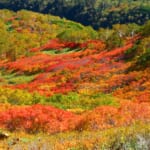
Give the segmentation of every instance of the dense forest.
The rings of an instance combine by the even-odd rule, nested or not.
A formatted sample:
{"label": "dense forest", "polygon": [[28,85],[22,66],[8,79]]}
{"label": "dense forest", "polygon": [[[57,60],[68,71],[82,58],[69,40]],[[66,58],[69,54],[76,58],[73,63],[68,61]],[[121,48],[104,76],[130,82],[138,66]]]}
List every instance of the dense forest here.
{"label": "dense forest", "polygon": [[85,25],[90,25],[97,29],[101,27],[110,27],[114,24],[121,23],[119,24],[131,23],[144,24],[150,17],[150,1],[148,0],[104,0],[52,0],[25,0],[27,1],[21,0],[0,0],[0,8],[5,8],[10,9],[16,11],[22,9],[26,9],[49,14],[49,13],[58,16],[62,17],[79,22]]}

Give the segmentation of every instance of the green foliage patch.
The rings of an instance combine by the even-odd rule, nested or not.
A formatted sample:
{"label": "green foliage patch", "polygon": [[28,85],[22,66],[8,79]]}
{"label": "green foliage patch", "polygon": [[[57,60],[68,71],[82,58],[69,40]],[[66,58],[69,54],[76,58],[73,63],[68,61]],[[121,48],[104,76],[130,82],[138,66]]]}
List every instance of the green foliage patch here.
{"label": "green foliage patch", "polygon": [[46,102],[55,106],[62,109],[73,109],[80,108],[84,110],[94,109],[95,107],[107,105],[105,106],[119,106],[118,102],[117,101],[113,96],[104,94],[102,93],[91,95],[81,95],[77,93],[71,92],[66,95],[58,94],[55,95],[46,99]]}
{"label": "green foliage patch", "polygon": [[24,90],[14,89],[0,87],[0,103],[9,103],[13,105],[31,105],[39,103],[42,104],[48,105],[52,105],[58,108],[65,109],[81,109],[86,110],[93,109],[96,107],[105,105],[110,106],[115,106],[115,107],[119,106],[119,104],[115,98],[113,96],[100,93],[101,94],[90,95],[92,96],[86,95],[80,95],[77,93],[73,92],[69,93],[66,95],[60,94],[56,94],[50,97],[46,97],[42,96],[37,93],[34,93],[32,94]]}

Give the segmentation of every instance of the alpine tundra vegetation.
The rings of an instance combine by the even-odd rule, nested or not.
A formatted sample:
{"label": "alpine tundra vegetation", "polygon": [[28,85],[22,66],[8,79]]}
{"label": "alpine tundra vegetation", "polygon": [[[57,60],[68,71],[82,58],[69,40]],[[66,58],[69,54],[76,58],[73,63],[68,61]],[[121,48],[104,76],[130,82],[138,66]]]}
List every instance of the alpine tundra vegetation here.
{"label": "alpine tundra vegetation", "polygon": [[108,0],[103,1],[99,0],[56,0],[45,0],[41,1],[29,0],[25,1],[13,0],[0,0],[0,104],[0,149],[5,150],[150,150],[150,46],[150,4],[149,0],[116,0],[112,1]]}

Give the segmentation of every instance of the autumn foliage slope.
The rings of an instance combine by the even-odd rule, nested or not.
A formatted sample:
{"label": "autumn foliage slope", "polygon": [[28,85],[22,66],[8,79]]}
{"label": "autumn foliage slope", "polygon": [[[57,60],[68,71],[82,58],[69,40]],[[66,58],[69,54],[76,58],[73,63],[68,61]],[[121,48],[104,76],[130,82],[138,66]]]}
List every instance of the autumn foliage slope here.
{"label": "autumn foliage slope", "polygon": [[[27,35],[22,40],[22,44],[24,50],[22,53],[17,49],[11,53],[12,51],[1,52],[0,69],[0,128],[12,131],[25,131],[29,133],[46,132],[50,134],[58,133],[68,131],[76,131],[81,132],[89,130],[89,132],[130,126],[142,123],[147,125],[150,121],[150,79],[149,75],[150,71],[149,66],[149,36],[145,31],[150,25],[145,25],[142,32],[131,36],[127,35],[118,40],[118,37],[111,41],[116,43],[110,45],[109,40],[100,40],[92,29],[89,34],[88,28],[84,28],[81,24],[73,24],[78,28],[78,32],[85,31],[80,40],[79,35],[70,33],[70,27],[72,22],[65,21],[68,25],[68,32],[64,33],[60,33],[59,25],[65,30],[64,26],[60,24],[61,19],[57,18],[57,24],[50,25],[54,29],[56,29],[57,33],[51,31],[53,35],[49,36],[49,31],[37,27],[35,30],[30,24],[30,22],[24,21],[29,12],[22,11],[17,13],[18,18],[11,17],[2,25],[7,26],[8,33],[13,34],[15,43],[19,45],[15,37],[20,35]],[[38,18],[38,14],[33,13],[32,19],[35,19],[35,26],[47,19],[53,19],[53,17],[43,16]],[[31,35],[34,37],[30,46],[27,44]],[[45,33],[45,42],[41,41],[42,37],[41,30]],[[112,37],[115,37],[115,28],[120,26],[114,26]],[[89,36],[94,34],[95,39]],[[49,25],[46,22],[45,26]],[[140,50],[143,46],[143,51]]]}

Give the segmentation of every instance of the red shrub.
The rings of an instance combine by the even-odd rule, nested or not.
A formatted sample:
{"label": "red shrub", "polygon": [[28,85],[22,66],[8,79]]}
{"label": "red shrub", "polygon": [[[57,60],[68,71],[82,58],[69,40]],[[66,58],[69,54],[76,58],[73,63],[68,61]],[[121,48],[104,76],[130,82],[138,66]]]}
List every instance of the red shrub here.
{"label": "red shrub", "polygon": [[79,122],[81,118],[81,117],[78,116],[66,111],[60,110],[50,106],[34,105],[33,106],[29,106],[17,108],[13,108],[8,110],[5,112],[1,112],[0,115],[0,126],[3,127],[4,127],[10,130],[21,130],[19,129],[25,130],[28,132],[46,131],[50,133],[54,133],[68,130],[72,129],[76,128],[75,127]]}
{"label": "red shrub", "polygon": [[127,101],[122,101],[121,104],[122,105],[118,108],[111,107],[105,106],[97,108],[91,112],[87,112],[87,113],[84,118],[83,128],[86,129],[94,130],[110,128],[112,127],[129,125],[137,121],[140,121],[145,122],[150,121],[150,104],[148,103],[135,103]]}

